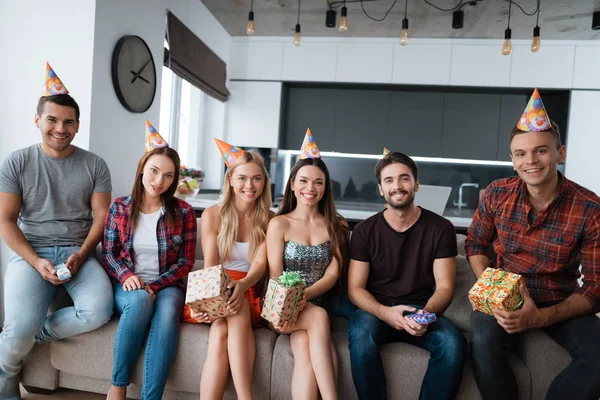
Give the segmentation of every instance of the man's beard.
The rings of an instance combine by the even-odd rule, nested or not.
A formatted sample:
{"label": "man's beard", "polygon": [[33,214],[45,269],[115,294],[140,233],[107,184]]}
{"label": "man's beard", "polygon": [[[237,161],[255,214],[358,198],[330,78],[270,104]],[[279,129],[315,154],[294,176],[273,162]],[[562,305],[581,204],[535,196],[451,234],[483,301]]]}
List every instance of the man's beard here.
{"label": "man's beard", "polygon": [[[389,192],[387,197],[385,197],[386,203],[392,208],[397,210],[401,210],[409,208],[413,203],[415,198],[415,194],[413,192],[412,194],[404,190],[400,190],[396,192]],[[406,198],[403,202],[399,203],[392,203],[392,196],[397,193],[400,194],[405,194]]]}

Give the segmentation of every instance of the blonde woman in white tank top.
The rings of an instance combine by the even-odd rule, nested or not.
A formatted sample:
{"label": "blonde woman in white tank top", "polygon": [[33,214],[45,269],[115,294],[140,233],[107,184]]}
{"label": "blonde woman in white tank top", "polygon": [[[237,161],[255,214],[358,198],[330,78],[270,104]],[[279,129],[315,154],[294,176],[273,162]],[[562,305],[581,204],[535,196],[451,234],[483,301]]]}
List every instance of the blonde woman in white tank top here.
{"label": "blonde woman in white tank top", "polygon": [[201,400],[222,399],[230,370],[238,399],[252,399],[252,377],[255,354],[255,342],[252,327],[260,326],[263,321],[260,315],[260,291],[257,283],[265,273],[267,260],[265,240],[266,230],[271,213],[270,181],[261,156],[253,151],[243,152],[239,150],[243,154],[230,165],[225,176],[222,204],[214,205],[203,212],[201,219],[201,235],[205,266],[222,264],[233,280],[231,286],[233,292],[228,304],[230,315],[213,321],[209,320],[206,315],[190,312],[190,317],[198,322],[211,324],[207,357],[201,374],[200,395]]}

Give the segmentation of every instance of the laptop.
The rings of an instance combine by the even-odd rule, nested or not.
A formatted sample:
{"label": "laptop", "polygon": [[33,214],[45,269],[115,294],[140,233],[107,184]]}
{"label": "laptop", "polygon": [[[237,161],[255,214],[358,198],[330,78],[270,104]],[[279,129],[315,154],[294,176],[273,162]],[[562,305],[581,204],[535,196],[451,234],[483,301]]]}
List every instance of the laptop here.
{"label": "laptop", "polygon": [[419,185],[419,190],[415,196],[415,204],[438,214],[442,216],[452,189],[451,187],[426,185]]}

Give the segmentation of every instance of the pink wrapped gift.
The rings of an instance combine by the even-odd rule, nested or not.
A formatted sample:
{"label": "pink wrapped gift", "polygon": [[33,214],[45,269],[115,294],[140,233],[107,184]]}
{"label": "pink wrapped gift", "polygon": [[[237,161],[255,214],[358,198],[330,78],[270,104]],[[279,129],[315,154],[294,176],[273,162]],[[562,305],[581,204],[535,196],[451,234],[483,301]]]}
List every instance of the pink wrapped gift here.
{"label": "pink wrapped gift", "polygon": [[221,265],[217,265],[192,272],[188,275],[188,280],[185,303],[196,313],[207,313],[210,319],[213,320],[228,315],[227,304],[231,294],[231,290],[227,288],[231,279],[225,270]]}
{"label": "pink wrapped gift", "polygon": [[297,273],[284,272],[282,276],[270,279],[268,285],[267,291],[265,295],[261,316],[268,321],[277,327],[286,321],[295,321],[298,315],[298,303],[302,298],[306,284],[304,282]]}

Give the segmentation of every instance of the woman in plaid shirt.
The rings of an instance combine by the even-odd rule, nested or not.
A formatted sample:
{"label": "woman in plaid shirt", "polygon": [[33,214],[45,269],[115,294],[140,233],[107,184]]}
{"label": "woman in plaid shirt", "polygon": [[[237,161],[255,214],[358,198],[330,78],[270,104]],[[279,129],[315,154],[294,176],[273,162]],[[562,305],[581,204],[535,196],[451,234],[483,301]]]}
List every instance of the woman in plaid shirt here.
{"label": "woman in plaid shirt", "polygon": [[132,372],[147,336],[142,391],[143,400],[161,399],[169,372],[175,356],[179,333],[179,319],[184,303],[184,279],[194,265],[197,226],[194,210],[189,204],[174,197],[179,176],[180,160],[176,151],[168,147],[165,141],[152,136],[158,135],[152,128],[147,143],[147,152],[139,162],[131,196],[115,199],[106,217],[102,257],[102,263],[113,281],[115,297],[115,312],[121,315],[114,343],[114,356],[111,386],[107,399],[125,399]]}

